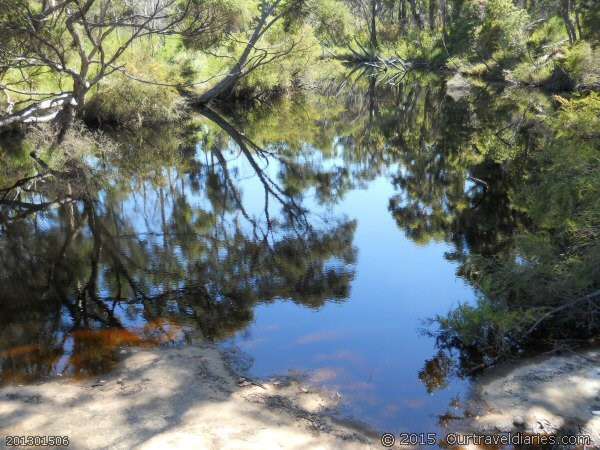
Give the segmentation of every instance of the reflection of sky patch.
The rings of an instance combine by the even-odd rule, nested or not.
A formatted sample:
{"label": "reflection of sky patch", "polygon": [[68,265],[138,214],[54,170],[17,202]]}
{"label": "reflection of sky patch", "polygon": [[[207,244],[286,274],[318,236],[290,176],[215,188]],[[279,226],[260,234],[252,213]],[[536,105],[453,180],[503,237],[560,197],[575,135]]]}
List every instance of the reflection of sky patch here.
{"label": "reflection of sky patch", "polygon": [[339,332],[329,331],[324,331],[310,334],[302,336],[296,340],[296,344],[303,345],[319,343],[325,341],[330,341],[340,339],[341,336]]}
{"label": "reflection of sky patch", "polygon": [[324,367],[311,371],[310,378],[309,378],[312,383],[320,384],[334,381],[338,378],[342,369],[328,367]]}

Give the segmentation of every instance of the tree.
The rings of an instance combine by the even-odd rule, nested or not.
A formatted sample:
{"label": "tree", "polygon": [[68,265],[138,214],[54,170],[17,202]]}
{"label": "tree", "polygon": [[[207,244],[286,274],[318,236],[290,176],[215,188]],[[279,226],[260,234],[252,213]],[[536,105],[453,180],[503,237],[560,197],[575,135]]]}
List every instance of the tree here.
{"label": "tree", "polygon": [[515,6],[511,0],[489,0],[486,5],[485,14],[478,36],[478,50],[481,56],[487,59],[491,57],[493,53],[501,49],[509,52],[518,54],[523,50],[526,38],[525,30],[528,19],[527,12]]}
{"label": "tree", "polygon": [[[124,70],[121,58],[134,42],[144,38],[177,34],[189,37],[199,35],[209,27],[210,18],[196,0],[146,0],[135,2],[124,0],[17,0],[0,4],[0,29],[3,35],[10,35],[10,40],[0,47],[0,88],[10,100],[11,95],[19,95],[19,101],[9,102],[9,114],[0,118],[0,128],[19,123],[34,123],[54,121],[58,122],[61,138],[70,126],[74,118],[82,112],[88,91],[115,72]],[[50,77],[61,87],[57,92],[46,92],[38,87]]]}
{"label": "tree", "polygon": [[[218,97],[230,92],[239,81],[260,67],[290,54],[298,43],[294,42],[281,48],[260,48],[256,46],[272,27],[279,22],[298,18],[298,12],[304,4],[305,0],[261,0],[259,4],[259,14],[254,20],[254,28],[240,56],[225,76],[216,84],[198,97],[194,102],[200,105],[205,104]],[[231,36],[232,41],[240,43],[235,37]]]}
{"label": "tree", "polygon": [[595,0],[580,0],[578,7],[576,11],[581,17],[582,26],[584,34],[584,37],[596,40],[600,40],[600,8]]}
{"label": "tree", "polygon": [[559,0],[559,12],[565,24],[570,43],[572,44],[577,41],[577,35],[575,27],[571,18],[573,2],[572,0]]}

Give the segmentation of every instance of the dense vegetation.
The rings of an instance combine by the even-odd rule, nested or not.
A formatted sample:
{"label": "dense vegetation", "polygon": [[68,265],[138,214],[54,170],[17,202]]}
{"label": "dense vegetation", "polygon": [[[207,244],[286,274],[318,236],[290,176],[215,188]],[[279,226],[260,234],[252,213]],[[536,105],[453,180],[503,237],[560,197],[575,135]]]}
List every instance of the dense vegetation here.
{"label": "dense vegetation", "polygon": [[339,72],[338,60],[365,64],[386,72],[393,83],[413,67],[445,68],[492,79],[507,79],[557,90],[594,89],[599,85],[598,50],[594,47],[599,38],[600,14],[594,1],[556,0],[522,1],[500,0],[232,0],[17,0],[0,4],[0,51],[1,129],[16,124],[53,121],[67,128],[75,117],[85,117],[89,121],[125,125],[146,124],[176,120],[184,111],[183,92],[196,105],[232,95],[249,101],[307,86]]}
{"label": "dense vegetation", "polygon": [[[78,328],[88,322],[116,324],[105,302],[126,298],[142,304],[146,317],[205,313],[201,327],[207,336],[224,336],[248,322],[255,303],[287,296],[312,307],[345,298],[352,276],[354,224],[346,221],[318,231],[311,228],[300,199],[308,189],[315,189],[321,203],[336,203],[352,185],[374,178],[386,168],[401,167],[391,178],[402,194],[390,199],[390,212],[409,237],[420,243],[443,239],[455,247],[447,257],[460,263],[459,274],[476,287],[481,299],[437,318],[434,330],[442,351],[460,348],[467,371],[533,350],[587,343],[600,332],[600,95],[600,6],[592,0],[16,0],[0,4],[0,127],[5,135],[0,151],[0,220],[14,247],[2,250],[4,298],[22,298],[20,289],[42,284],[47,289],[31,300],[55,309],[39,313],[55,317],[66,304]],[[266,198],[280,205],[285,214],[279,222],[256,223],[247,213],[222,153],[231,145],[237,147],[263,180]],[[127,251],[117,251],[119,236],[132,232],[134,220],[120,207],[124,198],[144,189],[154,190],[158,201],[172,205],[171,218],[163,217],[164,242],[131,242]],[[343,146],[354,170],[328,170],[308,164],[307,148],[320,149],[328,158],[335,145]],[[275,156],[283,168],[278,180],[261,173],[255,160]],[[194,123],[194,112],[209,105],[226,110],[235,126],[211,110],[203,109],[213,125]],[[188,177],[181,187],[155,165],[167,161]],[[187,203],[185,189],[206,194],[210,208],[200,210]],[[59,228],[38,229],[36,214],[51,214]],[[113,128],[134,131],[125,144],[108,136]],[[198,141],[213,160],[199,162],[192,154]],[[333,257],[344,263],[341,271],[328,270],[326,262]],[[154,300],[167,297],[173,301],[158,312]],[[235,210],[246,220],[245,229],[229,217]],[[448,368],[443,353],[428,366]],[[23,311],[7,302],[5,317]],[[53,267],[49,274],[35,271],[39,265]],[[101,272],[105,274],[102,298],[98,285]],[[172,250],[176,246],[186,257],[179,261]],[[64,287],[77,290],[75,299]]]}

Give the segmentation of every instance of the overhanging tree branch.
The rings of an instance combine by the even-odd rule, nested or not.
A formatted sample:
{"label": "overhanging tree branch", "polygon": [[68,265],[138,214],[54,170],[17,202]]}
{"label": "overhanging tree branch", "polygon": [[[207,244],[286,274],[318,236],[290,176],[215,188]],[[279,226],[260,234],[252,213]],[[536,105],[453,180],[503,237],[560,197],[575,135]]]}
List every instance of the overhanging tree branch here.
{"label": "overhanging tree branch", "polygon": [[[17,111],[11,111],[4,117],[0,116],[0,128],[16,124],[53,121],[57,122],[61,131],[59,137],[63,136],[76,116],[82,113],[88,91],[104,79],[123,67],[118,62],[134,42],[145,37],[180,34],[185,37],[194,37],[206,31],[210,25],[211,16],[194,0],[146,0],[132,5],[124,0],[67,0],[57,3],[40,0],[17,0],[9,6],[4,1],[0,6],[0,34],[8,36],[10,40],[0,53],[0,91],[6,93],[10,89],[21,95],[26,91],[29,95],[29,104]],[[33,71],[38,69],[46,70],[57,77],[66,77],[72,86],[70,90],[50,96],[34,89],[40,74]],[[125,38],[113,49],[112,38],[117,30],[125,30]],[[19,78],[16,85],[9,88],[3,80],[10,71],[11,78]],[[28,91],[20,88],[25,85],[29,87]],[[40,101],[35,98],[49,96]]]}

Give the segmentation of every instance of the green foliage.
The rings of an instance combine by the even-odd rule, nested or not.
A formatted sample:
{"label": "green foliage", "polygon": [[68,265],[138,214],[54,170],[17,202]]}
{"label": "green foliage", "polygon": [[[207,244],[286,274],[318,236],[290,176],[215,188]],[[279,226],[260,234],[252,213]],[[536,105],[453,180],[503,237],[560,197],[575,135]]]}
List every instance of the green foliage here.
{"label": "green foliage", "polygon": [[[438,318],[441,340],[450,346],[457,344],[477,348],[483,355],[504,357],[517,351],[551,343],[565,338],[585,340],[598,334],[596,314],[589,309],[597,299],[584,303],[576,303],[600,286],[600,160],[597,155],[600,150],[600,97],[597,93],[571,100],[554,97],[558,110],[547,117],[531,117],[527,133],[528,151],[523,148],[504,162],[505,167],[515,166],[514,177],[519,179],[511,195],[513,207],[526,213],[531,224],[515,235],[512,249],[492,259],[475,254],[468,256],[461,271],[476,285],[484,297],[475,305],[462,305],[447,316]],[[525,164],[514,164],[521,159]],[[552,313],[560,308],[560,313]]]}
{"label": "green foliage", "polygon": [[558,17],[551,17],[547,20],[544,20],[541,25],[532,29],[529,34],[526,45],[530,57],[535,58],[544,55],[560,49],[564,43],[568,41],[568,36],[562,19]]}
{"label": "green foliage", "polygon": [[310,19],[317,39],[327,46],[342,46],[347,45],[351,38],[351,34],[353,31],[353,25],[352,16],[348,8],[344,5],[343,1],[337,0],[314,0],[310,2]]}
{"label": "green foliage", "polygon": [[116,152],[116,147],[113,141],[100,131],[90,131],[82,122],[76,122],[68,131],[60,147],[60,151],[56,151],[54,131],[50,125],[46,124],[27,129],[23,133],[10,136],[2,136],[0,143],[0,186],[10,186],[18,179],[37,174],[40,170],[39,166],[30,155],[33,152],[51,168],[57,171],[66,171],[73,162],[89,158],[101,153],[107,155]]}
{"label": "green foliage", "polygon": [[564,71],[568,73],[570,77],[576,85],[584,84],[591,85],[600,82],[600,49],[593,50],[589,42],[581,41],[568,49],[564,61],[560,61],[560,66]]}
{"label": "green foliage", "polygon": [[260,67],[242,80],[236,87],[237,93],[241,92],[246,97],[258,96],[275,92],[284,92],[292,90],[296,86],[309,85],[321,76],[320,70],[328,65],[318,65],[317,61],[320,55],[318,42],[310,25],[306,24],[296,30],[295,34],[285,31],[285,24],[281,23],[272,29],[266,40],[266,44],[281,48],[292,46],[294,42],[298,42],[293,51],[286,56],[278,59],[269,64]]}
{"label": "green foliage", "polygon": [[593,224],[585,222],[590,218],[588,213],[600,210],[600,161],[597,156],[600,125],[600,95],[595,93],[583,98],[571,100],[556,97],[561,109],[554,115],[547,119],[547,124],[554,132],[552,138],[546,142],[545,151],[538,155],[549,173],[556,175],[553,179],[546,177],[540,179],[533,197],[532,206],[539,206],[534,210],[534,218],[548,228],[559,229],[568,233],[583,226],[592,226]]}
{"label": "green foliage", "polygon": [[579,7],[582,19],[581,19],[585,34],[586,37],[597,42],[600,41],[600,9],[597,0],[581,0]]}
{"label": "green foliage", "polygon": [[518,339],[535,320],[535,315],[532,310],[510,309],[504,307],[484,297],[479,299],[475,305],[461,304],[447,315],[438,317],[437,321],[440,333],[450,342],[465,350],[476,350],[484,354],[492,356],[514,350]]}
{"label": "green foliage", "polygon": [[512,74],[515,80],[528,85],[537,86],[542,86],[550,80],[554,71],[554,65],[551,61],[540,64],[533,64],[529,61],[523,61],[513,69]]}
{"label": "green foliage", "polygon": [[[582,41],[575,44],[572,48],[568,46],[569,39],[563,19],[558,13],[558,9],[554,9],[555,15],[541,14],[554,6],[541,4],[529,11],[520,8],[511,0],[492,0],[484,3],[485,8],[481,9],[481,2],[460,2],[460,7],[456,13],[461,20],[451,22],[446,43],[451,55],[463,55],[457,60],[452,59],[448,65],[459,69],[462,73],[493,80],[501,80],[508,79],[536,86],[541,86],[550,91],[570,91],[579,86],[596,86],[600,81],[600,59],[590,42]],[[580,20],[585,15],[589,21],[595,16],[583,5],[579,10]]]}
{"label": "green foliage", "polygon": [[439,39],[432,33],[428,31],[424,31],[399,40],[394,50],[394,54],[414,63],[424,63],[432,67],[439,67],[446,61],[447,53]]}
{"label": "green foliage", "polygon": [[[149,41],[131,48],[127,55],[126,75],[118,72],[100,84],[91,94],[84,111],[86,120],[101,123],[113,124],[131,127],[138,127],[177,121],[185,111],[185,102],[176,88],[171,86],[181,80],[176,72],[181,68],[171,63],[181,57],[180,53],[181,47],[177,38],[165,41]],[[154,54],[155,58],[148,58],[147,54]]]}
{"label": "green foliage", "polygon": [[490,58],[493,54],[501,49],[512,54],[519,55],[523,52],[526,39],[525,28],[528,21],[528,15],[526,11],[515,6],[512,0],[489,0],[486,4],[484,18],[477,34],[477,52],[484,58]]}
{"label": "green foliage", "polygon": [[600,81],[600,51],[592,49],[591,45],[585,41],[581,41],[572,46],[554,49],[549,54],[543,55],[533,62],[527,60],[520,63],[513,71],[513,75],[516,80],[524,83],[542,87],[553,92],[570,91],[579,86],[591,86]]}
{"label": "green foliage", "polygon": [[221,41],[223,41],[228,33],[232,33],[239,32],[250,19],[251,15],[251,2],[241,2],[237,0],[201,0],[196,6],[199,12],[209,18],[209,22],[205,32],[192,38],[183,39],[185,44],[189,49],[206,50],[217,47]]}
{"label": "green foliage", "polygon": [[135,128],[174,121],[180,118],[185,108],[185,103],[176,89],[137,82],[124,76],[116,76],[101,85],[97,91],[92,94],[85,108],[85,114],[86,120]]}
{"label": "green foliage", "polygon": [[446,45],[451,54],[456,55],[464,54],[470,52],[475,41],[477,33],[477,28],[480,23],[480,8],[477,1],[465,1],[460,3],[460,7],[455,8],[447,33]]}
{"label": "green foliage", "polygon": [[285,32],[295,32],[301,25],[305,23],[307,17],[309,16],[312,6],[308,0],[288,0],[283,2],[283,7],[286,11],[283,23],[283,28]]}

